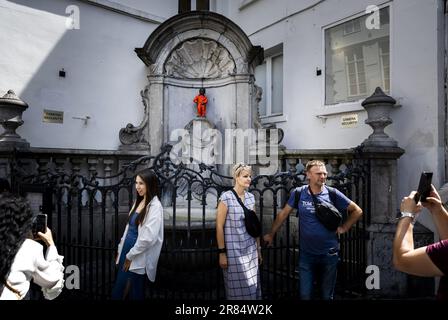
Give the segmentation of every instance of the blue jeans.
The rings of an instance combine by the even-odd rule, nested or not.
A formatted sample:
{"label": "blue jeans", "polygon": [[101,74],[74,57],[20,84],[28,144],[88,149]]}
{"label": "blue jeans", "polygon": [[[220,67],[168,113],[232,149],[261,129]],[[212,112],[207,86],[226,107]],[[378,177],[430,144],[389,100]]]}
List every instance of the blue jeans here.
{"label": "blue jeans", "polygon": [[324,300],[333,300],[334,288],[336,283],[338,262],[339,260],[338,250],[334,249],[331,249],[327,254],[317,255],[301,252],[299,256],[299,270],[300,292],[300,296],[302,300],[312,300],[313,284],[315,280],[319,286],[321,295],[320,298]]}

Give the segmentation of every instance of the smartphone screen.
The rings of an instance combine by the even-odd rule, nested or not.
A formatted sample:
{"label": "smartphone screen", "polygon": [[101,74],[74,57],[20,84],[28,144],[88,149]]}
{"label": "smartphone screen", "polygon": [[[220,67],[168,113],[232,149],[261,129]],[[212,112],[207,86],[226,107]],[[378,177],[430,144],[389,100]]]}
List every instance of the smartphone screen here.
{"label": "smartphone screen", "polygon": [[422,172],[419,183],[417,191],[417,193],[414,198],[417,204],[419,201],[424,202],[425,202],[427,197],[429,196],[431,189],[431,184],[433,173],[431,172]]}
{"label": "smartphone screen", "polygon": [[33,232],[36,236],[38,232],[46,233],[47,223],[47,215],[45,214],[38,214],[36,217],[33,227]]}

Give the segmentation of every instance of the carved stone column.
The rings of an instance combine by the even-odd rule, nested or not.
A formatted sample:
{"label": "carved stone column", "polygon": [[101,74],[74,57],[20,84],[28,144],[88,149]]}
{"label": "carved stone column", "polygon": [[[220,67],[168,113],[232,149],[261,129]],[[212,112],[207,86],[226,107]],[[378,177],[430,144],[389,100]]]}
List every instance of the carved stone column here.
{"label": "carved stone column", "polygon": [[49,169],[49,167],[48,167],[50,163],[50,158],[40,158],[37,160],[38,166],[38,174],[41,175],[45,174]]}
{"label": "carved stone column", "polygon": [[[104,180],[105,185],[112,185],[113,183],[112,179],[113,180],[114,179],[108,178],[112,176],[112,167],[115,162],[114,159],[106,159],[103,161],[104,167],[104,176],[106,177],[105,182]],[[109,208],[113,213],[113,209],[112,206],[115,199],[115,195],[111,192],[109,192],[106,196],[106,207],[109,211]]]}
{"label": "carved stone column", "polygon": [[[368,291],[368,294],[382,296],[406,297],[412,287],[409,276],[394,269],[392,264],[393,244],[396,227],[396,215],[400,205],[397,201],[397,160],[405,151],[398,147],[396,141],[384,133],[384,128],[392,122],[389,113],[396,100],[386,94],[378,87],[373,95],[364,100],[362,104],[368,113],[368,118],[365,122],[375,130],[357,149],[361,158],[366,160],[368,164],[368,175],[370,179],[370,208],[363,208],[370,211],[370,223],[367,229],[367,265],[373,265],[379,267],[380,289]],[[416,225],[416,241],[420,240],[425,233],[422,226]],[[424,283],[425,279],[421,278],[414,281]]]}
{"label": "carved stone column", "polygon": [[87,162],[88,164],[88,168],[89,176],[92,181],[95,180],[96,180],[96,176],[98,175],[97,166],[99,162],[100,161],[96,158],[88,158]]}
{"label": "carved stone column", "polygon": [[163,92],[164,88],[163,84],[162,77],[156,76],[153,77],[149,76],[148,78],[150,82],[149,99],[149,124],[146,130],[146,134],[148,138],[149,143],[151,147],[151,154],[156,154],[160,153],[163,144],[166,137],[164,137],[164,116],[163,118],[164,112],[164,94]]}

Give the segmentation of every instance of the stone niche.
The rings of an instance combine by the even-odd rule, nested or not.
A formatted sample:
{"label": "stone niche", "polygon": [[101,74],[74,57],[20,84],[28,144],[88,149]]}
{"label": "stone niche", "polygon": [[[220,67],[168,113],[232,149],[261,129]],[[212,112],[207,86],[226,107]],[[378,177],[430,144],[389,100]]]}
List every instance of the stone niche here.
{"label": "stone niche", "polygon": [[[260,91],[254,83],[254,68],[263,61],[263,48],[253,46],[245,33],[234,23],[222,15],[211,12],[195,11],[174,16],[161,24],[149,37],[142,48],[135,49],[138,56],[148,68],[148,84],[141,91],[144,108],[144,117],[139,125],[129,124],[120,131],[121,149],[137,150],[150,148],[150,155],[158,155],[164,143],[173,144],[173,148],[180,143],[183,150],[191,147],[192,154],[198,154],[210,147],[209,143],[197,142],[199,136],[209,129],[214,131],[212,142],[216,141],[218,149],[230,142],[220,140],[218,136],[225,137],[226,130],[256,128],[259,123],[257,108]],[[166,245],[169,250],[200,241],[200,237],[204,231],[207,239],[215,239],[216,200],[217,191],[207,191],[207,203],[204,209],[197,196],[188,199],[178,187],[175,208],[171,202],[170,190],[164,190],[163,204]],[[187,266],[190,272],[200,271],[215,274],[215,261],[204,270],[205,262],[196,263],[185,261],[173,261],[167,256],[161,258],[160,267],[161,282],[165,284],[179,272],[173,269],[173,265]],[[202,87],[206,89],[206,95],[208,99],[206,117],[197,117],[196,104],[192,101]],[[220,173],[228,175],[235,159],[216,166]],[[188,164],[194,171],[197,164],[202,159],[194,159],[194,163]],[[207,262],[217,258],[214,251]],[[205,287],[204,283],[196,283],[193,287]],[[183,285],[176,282],[176,291]],[[182,141],[187,135],[191,141]],[[186,279],[195,278],[190,274]],[[207,241],[206,248],[211,246]]]}
{"label": "stone niche", "polygon": [[191,122],[197,118],[196,105],[193,100],[201,87],[205,87],[208,100],[206,118],[211,127],[217,129],[224,139],[227,129],[246,129],[256,127],[257,121],[257,88],[254,84],[254,68],[263,61],[263,51],[261,47],[253,46],[245,33],[234,23],[222,15],[211,12],[195,11],[175,16],[161,24],[149,37],[143,47],[135,49],[138,56],[148,68],[148,85],[141,92],[146,115],[139,126],[129,124],[120,131],[121,149],[150,149],[151,156],[158,154],[162,145],[168,142],[174,144],[181,139],[176,130],[189,130],[192,126]]}
{"label": "stone niche", "polygon": [[[243,158],[230,148],[226,151],[225,146],[236,144],[236,135],[225,139],[228,130],[259,128],[258,107],[261,92],[254,82],[254,68],[263,61],[263,48],[253,45],[241,28],[224,16],[212,12],[194,11],[174,16],[166,21],[150,34],[143,47],[134,49],[138,56],[148,68],[148,84],[140,90],[144,109],[144,116],[139,125],[128,124],[120,130],[121,150],[150,150],[150,155],[157,155],[165,143],[181,146],[182,151],[191,147],[191,155],[200,154],[216,142],[216,153],[221,157],[216,167],[222,174],[229,175],[232,164],[239,160],[249,162],[249,154]],[[197,116],[196,104],[192,101],[202,87],[206,89],[206,95],[208,99],[206,117],[202,118]],[[197,133],[203,133],[205,129],[211,129],[213,138],[209,143],[197,143]],[[194,159],[194,163],[207,162],[202,159]],[[195,150],[199,146],[205,150]],[[185,136],[191,140],[185,142]],[[246,150],[250,147],[248,140]],[[195,128],[202,128],[195,132]]]}

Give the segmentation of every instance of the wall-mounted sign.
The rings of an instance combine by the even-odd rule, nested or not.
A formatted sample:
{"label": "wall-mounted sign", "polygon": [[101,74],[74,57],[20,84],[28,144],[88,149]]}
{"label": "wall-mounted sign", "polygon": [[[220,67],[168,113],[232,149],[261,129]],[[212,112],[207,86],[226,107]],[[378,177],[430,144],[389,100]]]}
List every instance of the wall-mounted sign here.
{"label": "wall-mounted sign", "polygon": [[50,110],[44,109],[43,112],[43,122],[52,123],[63,123],[63,112],[61,111]]}
{"label": "wall-mounted sign", "polygon": [[341,127],[344,128],[352,128],[357,127],[358,121],[358,114],[350,114],[348,115],[343,115],[341,118]]}

